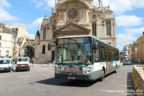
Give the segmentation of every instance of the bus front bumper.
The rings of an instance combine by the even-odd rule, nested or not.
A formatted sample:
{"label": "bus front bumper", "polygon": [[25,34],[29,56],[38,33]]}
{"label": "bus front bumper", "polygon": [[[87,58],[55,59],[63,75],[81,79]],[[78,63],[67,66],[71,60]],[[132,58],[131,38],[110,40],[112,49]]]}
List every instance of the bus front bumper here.
{"label": "bus front bumper", "polygon": [[101,71],[97,71],[92,73],[91,73],[87,75],[81,74],[65,73],[55,73],[55,78],[57,79],[61,79],[74,80],[80,80],[93,81],[100,78],[101,76]]}

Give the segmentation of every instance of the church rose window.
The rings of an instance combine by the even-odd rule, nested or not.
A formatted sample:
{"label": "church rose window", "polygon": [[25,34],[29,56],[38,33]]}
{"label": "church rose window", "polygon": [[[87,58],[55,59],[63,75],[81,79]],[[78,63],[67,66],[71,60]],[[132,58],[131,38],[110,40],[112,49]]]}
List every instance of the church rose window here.
{"label": "church rose window", "polygon": [[78,14],[78,10],[75,8],[71,8],[69,9],[67,14],[69,19],[75,19],[76,18]]}

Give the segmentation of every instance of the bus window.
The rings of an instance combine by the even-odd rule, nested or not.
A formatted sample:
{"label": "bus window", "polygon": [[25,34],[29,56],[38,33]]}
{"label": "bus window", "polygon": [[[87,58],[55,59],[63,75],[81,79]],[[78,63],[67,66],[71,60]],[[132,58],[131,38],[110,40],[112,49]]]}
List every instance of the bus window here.
{"label": "bus window", "polygon": [[95,62],[97,62],[99,59],[99,49],[94,49]]}
{"label": "bus window", "polygon": [[105,60],[105,49],[106,48],[102,47],[100,49],[100,57],[101,61]]}

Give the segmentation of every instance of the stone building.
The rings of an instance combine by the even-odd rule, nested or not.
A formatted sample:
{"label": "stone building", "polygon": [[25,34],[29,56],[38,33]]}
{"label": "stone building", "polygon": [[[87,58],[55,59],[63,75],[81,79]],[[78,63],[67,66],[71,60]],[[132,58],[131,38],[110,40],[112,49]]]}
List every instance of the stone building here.
{"label": "stone building", "polygon": [[12,32],[14,37],[14,45],[13,58],[16,59],[17,59],[18,56],[23,56],[24,55],[24,51],[23,47],[26,41],[26,30],[24,26],[18,25],[16,28],[14,25],[10,24],[7,26]]}
{"label": "stone building", "polygon": [[0,56],[8,56],[12,57],[13,56],[14,46],[14,38],[13,34],[9,28],[8,28],[4,25],[0,23]]}
{"label": "stone building", "polygon": [[133,42],[133,43],[129,45],[130,50],[131,48],[130,53],[130,59],[133,63],[137,63],[138,61],[138,46],[137,42]]}
{"label": "stone building", "polygon": [[130,44],[129,47],[131,49],[130,52],[130,60],[135,63],[144,63],[144,33],[143,31],[143,35],[137,39],[134,43]]}
{"label": "stone building", "polygon": [[122,53],[122,60],[130,60],[130,55],[129,50],[130,52],[129,45],[125,45],[123,48]]}
{"label": "stone building", "polygon": [[52,12],[52,16],[48,19],[47,17],[44,17],[41,27],[40,32],[38,31],[36,35],[35,50],[35,63],[47,63],[51,61],[54,61],[54,57],[55,51],[54,47],[50,48],[48,47],[51,45],[54,45],[55,40],[57,37],[66,36],[85,35],[90,35],[95,36],[100,39],[114,46],[116,46],[116,23],[114,15],[112,10],[110,10],[110,6],[103,6],[102,1],[103,0],[98,0],[99,4],[98,6],[94,6],[93,4],[93,0],[56,0],[55,10],[55,14],[54,12]]}
{"label": "stone building", "polygon": [[137,62],[142,63],[144,63],[144,31],[143,34],[140,38],[137,39],[137,45],[138,49],[137,53],[138,57]]}

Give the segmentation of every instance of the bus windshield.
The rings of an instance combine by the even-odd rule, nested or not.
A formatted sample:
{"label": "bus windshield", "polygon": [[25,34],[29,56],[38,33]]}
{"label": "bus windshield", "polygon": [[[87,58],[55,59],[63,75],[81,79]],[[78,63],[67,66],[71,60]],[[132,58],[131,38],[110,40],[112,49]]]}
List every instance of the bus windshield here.
{"label": "bus windshield", "polygon": [[57,48],[56,57],[56,63],[61,64],[92,64],[92,50],[91,50],[92,48],[91,43],[88,38],[73,38],[69,39],[69,38],[67,39],[62,39],[58,40]]}

